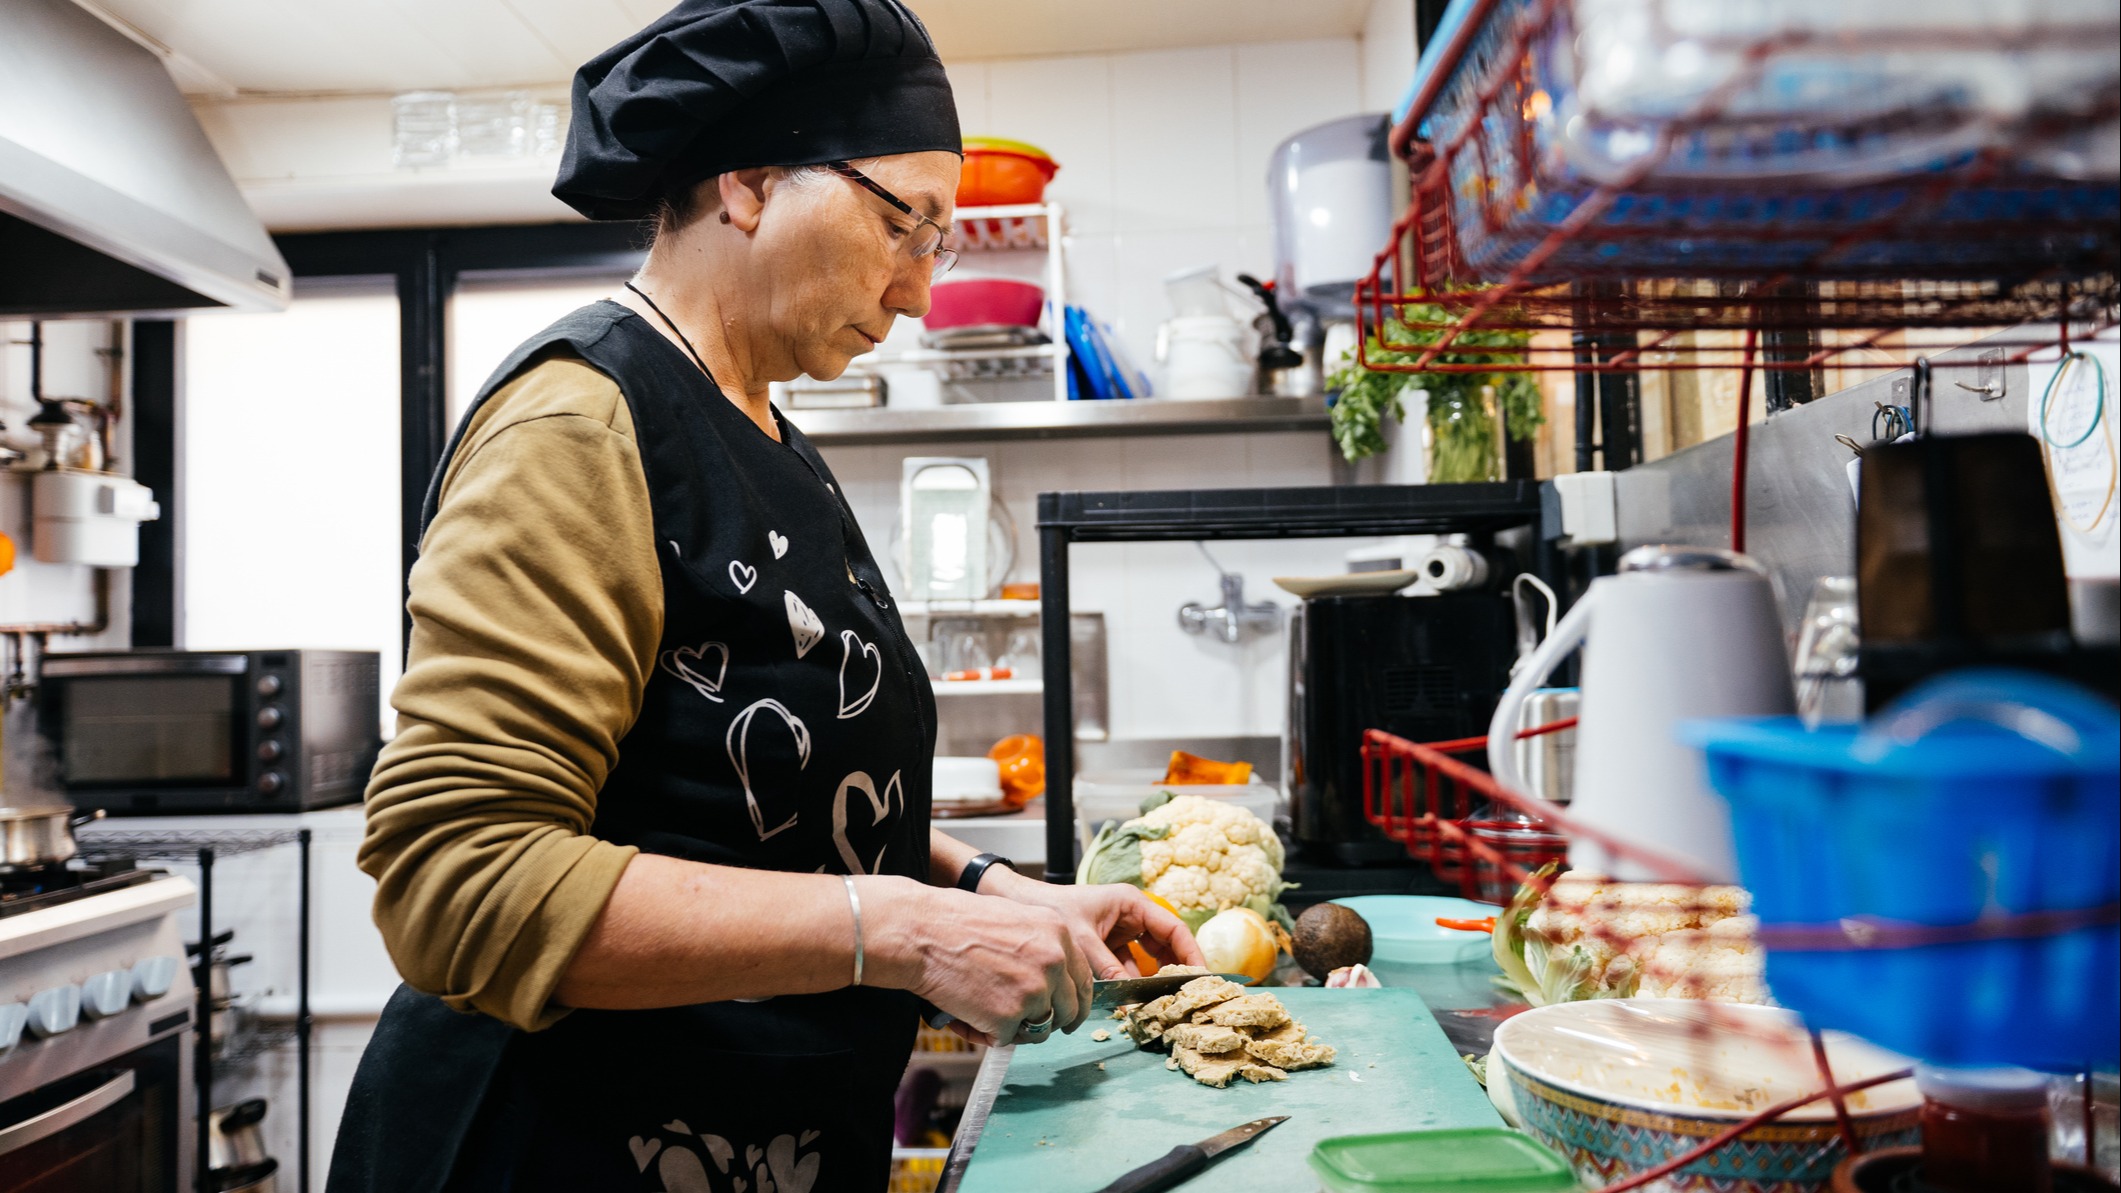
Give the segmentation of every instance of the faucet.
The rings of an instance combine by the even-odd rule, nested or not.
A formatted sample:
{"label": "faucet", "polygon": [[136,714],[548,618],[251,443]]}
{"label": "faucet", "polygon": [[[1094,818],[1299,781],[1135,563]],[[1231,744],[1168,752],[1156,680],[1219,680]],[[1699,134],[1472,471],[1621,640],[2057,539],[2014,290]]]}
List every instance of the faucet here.
{"label": "faucet", "polygon": [[1178,610],[1179,626],[1189,634],[1209,633],[1227,643],[1237,645],[1246,629],[1270,633],[1281,626],[1283,610],[1273,601],[1247,605],[1244,600],[1244,583],[1242,575],[1223,570],[1203,544],[1195,543],[1220,575],[1222,605],[1215,607],[1205,607],[1190,601]]}

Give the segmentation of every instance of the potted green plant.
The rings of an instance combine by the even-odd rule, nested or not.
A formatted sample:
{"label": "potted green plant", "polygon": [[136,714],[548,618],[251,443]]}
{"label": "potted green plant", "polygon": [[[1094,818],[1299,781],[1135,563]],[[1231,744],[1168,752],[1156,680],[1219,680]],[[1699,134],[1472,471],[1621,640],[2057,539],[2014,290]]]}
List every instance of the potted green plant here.
{"label": "potted green plant", "polygon": [[[1384,420],[1405,420],[1404,400],[1413,390],[1427,391],[1427,423],[1433,443],[1427,479],[1435,483],[1482,481],[1499,476],[1494,417],[1483,392],[1491,386],[1511,439],[1530,440],[1544,420],[1541,390],[1527,373],[1516,371],[1408,373],[1365,368],[1351,351],[1326,382],[1331,401],[1331,431],[1345,458],[1352,462],[1383,452],[1388,447]],[[1520,331],[1477,330],[1462,332],[1452,345],[1473,349],[1516,349],[1509,352],[1444,352],[1435,363],[1465,365],[1523,364],[1531,333]],[[1420,350],[1439,341],[1444,333],[1435,326],[1411,328],[1397,318],[1385,319],[1383,340],[1419,346],[1412,352],[1386,350],[1375,333],[1369,339],[1365,354],[1372,363],[1408,364],[1420,360]],[[1449,325],[1453,318],[1440,305],[1414,304],[1404,308],[1418,325]]]}

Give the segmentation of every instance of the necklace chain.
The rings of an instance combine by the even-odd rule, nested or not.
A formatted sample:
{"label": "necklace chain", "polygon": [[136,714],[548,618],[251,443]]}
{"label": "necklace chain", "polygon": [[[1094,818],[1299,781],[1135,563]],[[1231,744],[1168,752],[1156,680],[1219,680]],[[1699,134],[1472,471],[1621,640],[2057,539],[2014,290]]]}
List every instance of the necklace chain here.
{"label": "necklace chain", "polygon": [[700,354],[686,335],[650,296],[630,280],[625,283],[625,288],[639,296],[664,322],[679,339],[703,374],[712,382],[713,376]]}

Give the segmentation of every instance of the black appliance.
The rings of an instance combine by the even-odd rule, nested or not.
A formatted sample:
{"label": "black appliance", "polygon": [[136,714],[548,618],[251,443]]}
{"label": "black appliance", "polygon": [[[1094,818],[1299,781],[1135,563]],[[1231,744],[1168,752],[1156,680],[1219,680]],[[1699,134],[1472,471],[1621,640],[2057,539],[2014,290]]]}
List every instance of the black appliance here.
{"label": "black appliance", "polygon": [[299,812],[359,801],[380,746],[379,655],[375,652],[312,650],[205,651],[138,650],[46,656],[37,682],[39,731],[56,747],[56,782],[76,807],[105,809],[112,815]]}
{"label": "black appliance", "polygon": [[[1339,596],[1305,600],[1292,623],[1286,757],[1293,837],[1299,854],[1315,861],[1344,865],[1405,863],[1407,851],[1364,820],[1361,740],[1366,729],[1379,729],[1413,741],[1430,742],[1484,735],[1515,658],[1514,610],[1507,597],[1491,592],[1454,592],[1428,596]],[[1466,759],[1480,765],[1477,752]]]}

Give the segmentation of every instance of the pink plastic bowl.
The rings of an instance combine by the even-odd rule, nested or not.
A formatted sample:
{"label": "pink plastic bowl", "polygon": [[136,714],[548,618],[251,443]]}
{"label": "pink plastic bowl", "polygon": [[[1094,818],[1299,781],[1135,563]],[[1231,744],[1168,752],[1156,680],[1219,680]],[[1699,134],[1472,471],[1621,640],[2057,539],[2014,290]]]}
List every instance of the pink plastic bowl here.
{"label": "pink plastic bowl", "polygon": [[1035,283],[1016,279],[972,276],[946,278],[934,284],[931,291],[931,307],[923,322],[929,331],[984,325],[1035,326],[1039,322],[1045,300],[1043,288]]}

